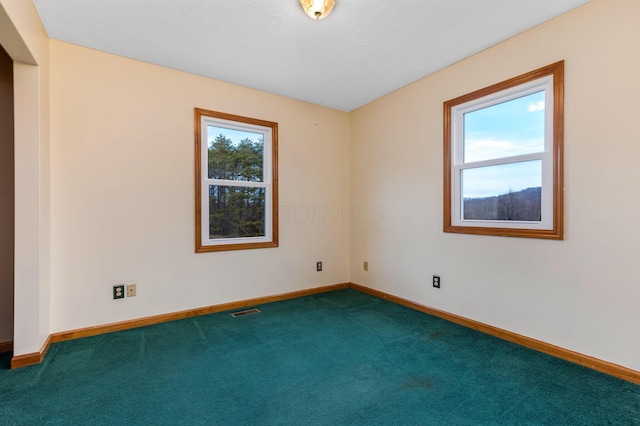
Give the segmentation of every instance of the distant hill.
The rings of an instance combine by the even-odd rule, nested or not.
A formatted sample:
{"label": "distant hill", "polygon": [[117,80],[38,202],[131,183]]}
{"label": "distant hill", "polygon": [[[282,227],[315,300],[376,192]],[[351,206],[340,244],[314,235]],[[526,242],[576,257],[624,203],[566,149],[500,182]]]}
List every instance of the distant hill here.
{"label": "distant hill", "polygon": [[509,192],[505,194],[497,196],[482,198],[467,198],[463,200],[464,204],[464,220],[503,220],[526,221],[541,221],[541,187],[532,187],[516,192]]}

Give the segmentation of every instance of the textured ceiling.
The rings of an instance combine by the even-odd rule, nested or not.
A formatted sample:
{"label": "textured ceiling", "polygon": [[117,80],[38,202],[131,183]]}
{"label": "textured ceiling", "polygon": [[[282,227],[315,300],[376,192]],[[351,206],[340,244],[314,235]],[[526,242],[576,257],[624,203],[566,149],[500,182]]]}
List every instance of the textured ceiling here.
{"label": "textured ceiling", "polygon": [[332,14],[324,20],[314,21],[307,17],[296,0],[33,0],[48,33],[51,38],[115,54],[345,111],[349,111],[582,4],[589,0],[337,0]]}

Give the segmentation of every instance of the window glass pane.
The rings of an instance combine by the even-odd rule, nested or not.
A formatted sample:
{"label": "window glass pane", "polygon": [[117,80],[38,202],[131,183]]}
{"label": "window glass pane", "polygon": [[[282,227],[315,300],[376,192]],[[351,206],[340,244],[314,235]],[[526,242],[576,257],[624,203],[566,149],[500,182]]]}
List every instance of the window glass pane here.
{"label": "window glass pane", "polygon": [[208,178],[240,181],[263,182],[264,134],[231,129],[209,125],[207,129],[208,153]]}
{"label": "window glass pane", "polygon": [[467,220],[541,221],[541,204],[542,164],[540,160],[531,161],[461,170],[463,205],[462,219]]}
{"label": "window glass pane", "polygon": [[545,103],[544,90],[535,93],[464,114],[464,163],[535,153],[544,151],[545,113],[544,115]]}
{"label": "window glass pane", "polygon": [[242,187],[214,185],[209,185],[209,239],[253,237],[265,237],[265,207],[266,191],[264,187]]}

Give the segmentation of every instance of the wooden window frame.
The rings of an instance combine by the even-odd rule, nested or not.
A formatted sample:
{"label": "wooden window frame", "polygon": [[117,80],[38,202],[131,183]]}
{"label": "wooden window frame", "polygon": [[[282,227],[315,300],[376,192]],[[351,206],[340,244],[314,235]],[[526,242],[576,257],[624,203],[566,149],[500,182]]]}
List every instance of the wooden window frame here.
{"label": "wooden window frame", "polygon": [[[267,248],[279,247],[278,201],[278,123],[203,109],[195,107],[194,112],[195,146],[195,253]],[[238,242],[234,242],[234,238],[225,238],[218,242],[204,241],[203,220],[208,220],[208,214],[203,217],[203,188],[211,179],[206,178],[207,171],[203,165],[203,156],[207,151],[207,131],[203,124],[204,120],[209,119],[213,121],[224,121],[236,124],[240,127],[245,126],[255,126],[270,129],[271,139],[270,147],[265,149],[265,154],[270,152],[270,159],[264,158],[265,178],[265,184],[269,208],[265,208],[265,225],[270,225],[270,232],[265,232],[265,238],[255,238],[259,241],[252,241],[252,238],[237,238]],[[250,185],[240,185],[236,183],[235,186],[252,186]],[[225,182],[220,180],[213,180],[217,182]]]}
{"label": "wooden window frame", "polygon": [[[564,146],[564,60],[549,65],[451,100],[444,102],[444,174],[443,178],[444,188],[443,231],[449,233],[458,233],[484,235],[563,240],[563,216],[563,169],[564,161],[563,156]],[[461,215],[460,209],[455,207],[454,198],[455,188],[453,188],[455,159],[454,151],[461,142],[452,138],[456,137],[454,127],[454,108],[484,98],[499,97],[499,93],[549,77],[552,79],[553,118],[551,142],[548,146],[552,168],[552,179],[551,188],[543,186],[542,191],[552,191],[550,198],[552,203],[551,212],[552,216],[547,229],[535,228],[522,228],[515,225],[508,227],[500,226],[500,222],[507,221],[489,221],[471,226],[455,224],[464,220],[454,221],[454,215]]]}

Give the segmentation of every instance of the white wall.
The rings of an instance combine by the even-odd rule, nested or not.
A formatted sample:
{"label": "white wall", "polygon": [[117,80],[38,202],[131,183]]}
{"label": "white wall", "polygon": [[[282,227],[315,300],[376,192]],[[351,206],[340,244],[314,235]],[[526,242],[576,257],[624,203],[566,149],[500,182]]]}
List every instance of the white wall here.
{"label": "white wall", "polygon": [[21,0],[0,0],[0,43],[14,61],[14,120],[15,208],[14,284],[14,355],[20,355],[39,351],[50,332],[49,321],[50,204],[49,167],[49,102],[48,39],[32,2]]}
{"label": "white wall", "polygon": [[[349,219],[337,214],[349,208],[348,157],[349,116],[345,113],[51,40],[52,204],[52,331],[55,332],[316,287],[348,281]],[[194,254],[194,107],[279,122],[280,248]],[[137,282],[137,297],[112,301],[112,284]],[[315,272],[315,261],[324,261],[324,272]]]}
{"label": "white wall", "polygon": [[[638,97],[640,93],[640,3],[636,0],[594,0],[588,4],[397,91],[351,113],[351,202],[368,210],[376,206],[382,214],[380,219],[353,221],[351,229],[351,280],[398,296],[640,371],[640,339],[636,339],[640,315],[640,282],[637,274],[640,198],[636,195],[640,186],[638,128]],[[565,241],[557,241],[451,234],[442,233],[442,102],[562,59],[565,63]],[[442,289],[431,288],[431,274],[442,275]],[[369,261],[369,272],[363,272],[362,261]]]}

